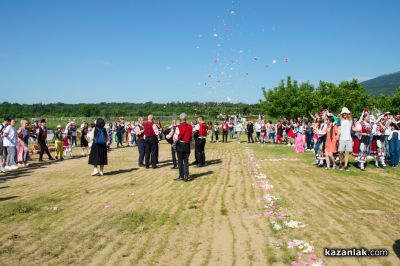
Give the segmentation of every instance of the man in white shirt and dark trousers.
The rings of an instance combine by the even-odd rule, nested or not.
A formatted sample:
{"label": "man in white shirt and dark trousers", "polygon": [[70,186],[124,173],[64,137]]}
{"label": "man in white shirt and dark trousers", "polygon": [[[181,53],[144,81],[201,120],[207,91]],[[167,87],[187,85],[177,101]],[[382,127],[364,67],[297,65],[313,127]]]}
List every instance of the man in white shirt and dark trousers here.
{"label": "man in white shirt and dark trousers", "polygon": [[152,168],[157,168],[157,152],[158,140],[159,130],[157,126],[153,121],[153,115],[150,114],[148,117],[148,121],[144,123],[145,145],[145,160],[146,168],[150,168],[150,158],[151,160]]}
{"label": "man in white shirt and dark trousers", "polygon": [[18,138],[16,129],[14,127],[16,123],[15,119],[10,119],[9,123],[3,132],[3,145],[7,150],[7,154],[5,170],[13,170],[18,169],[16,162],[17,153],[16,146]]}

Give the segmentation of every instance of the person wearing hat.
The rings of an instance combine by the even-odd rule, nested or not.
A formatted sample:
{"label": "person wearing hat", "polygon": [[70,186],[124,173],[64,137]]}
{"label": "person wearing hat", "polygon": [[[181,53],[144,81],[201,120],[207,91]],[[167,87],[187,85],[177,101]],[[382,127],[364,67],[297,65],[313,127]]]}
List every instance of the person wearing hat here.
{"label": "person wearing hat", "polygon": [[63,144],[64,136],[63,131],[61,125],[58,125],[56,129],[56,131],[54,135],[55,143],[55,159],[58,160],[58,159],[63,160]]}
{"label": "person wearing hat", "polygon": [[28,166],[28,163],[27,163],[29,156],[28,146],[30,135],[29,129],[29,125],[28,121],[22,119],[21,123],[21,127],[17,130],[18,140],[16,148],[17,148],[17,160],[18,164],[17,164],[19,167],[24,166]]}
{"label": "person wearing hat", "polygon": [[[339,145],[338,149],[339,153],[340,165],[339,169],[342,170],[348,170],[348,166],[349,156],[350,154],[353,150],[353,143],[351,135],[352,123],[351,113],[347,107],[343,107],[341,112],[340,115],[340,124],[338,128],[339,136]],[[343,161],[344,158],[344,163]]]}
{"label": "person wearing hat", "polygon": [[46,143],[47,139],[47,130],[46,126],[47,122],[44,118],[40,122],[40,124],[36,131],[36,135],[38,143],[40,147],[39,159],[39,163],[43,161],[43,154],[46,153],[49,159],[50,160],[54,160],[49,151],[48,147]]}
{"label": "person wearing hat", "polygon": [[180,116],[180,124],[176,127],[175,132],[173,137],[174,143],[176,146],[177,155],[178,159],[179,175],[178,180],[182,180],[189,181],[189,164],[190,148],[190,144],[192,140],[192,136],[193,128],[191,125],[186,122],[187,116],[184,112]]}

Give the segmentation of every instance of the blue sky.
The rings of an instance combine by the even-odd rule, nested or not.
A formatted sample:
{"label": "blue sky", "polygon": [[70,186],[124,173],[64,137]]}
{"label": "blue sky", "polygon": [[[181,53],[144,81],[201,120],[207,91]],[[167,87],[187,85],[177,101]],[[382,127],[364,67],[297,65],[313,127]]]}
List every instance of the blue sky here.
{"label": "blue sky", "polygon": [[321,80],[338,82],[356,77],[363,80],[400,70],[400,21],[399,17],[400,1],[343,0],[327,1],[298,0],[254,1],[193,0],[167,1],[100,1],[96,0],[46,1],[42,0],[32,1],[0,1],[0,101],[25,103],[48,102],[126,102],[213,101],[225,101],[255,103],[262,97],[261,87],[272,88],[282,79],[289,75],[300,81],[309,81],[314,84]]}

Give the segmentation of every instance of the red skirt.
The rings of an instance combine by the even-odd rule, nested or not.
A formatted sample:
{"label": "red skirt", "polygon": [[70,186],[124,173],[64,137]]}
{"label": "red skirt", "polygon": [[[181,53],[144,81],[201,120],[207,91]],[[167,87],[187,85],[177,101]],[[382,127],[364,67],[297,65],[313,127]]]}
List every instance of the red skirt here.
{"label": "red skirt", "polygon": [[290,129],[288,133],[288,137],[291,138],[295,138],[295,133],[294,135],[293,129]]}
{"label": "red skirt", "polygon": [[353,156],[358,157],[359,154],[360,140],[358,137],[354,137],[353,140],[353,153],[352,151]]}
{"label": "red skirt", "polygon": [[377,141],[375,137],[374,137],[371,143],[370,148],[370,154],[372,155],[376,155],[378,154],[377,147]]}

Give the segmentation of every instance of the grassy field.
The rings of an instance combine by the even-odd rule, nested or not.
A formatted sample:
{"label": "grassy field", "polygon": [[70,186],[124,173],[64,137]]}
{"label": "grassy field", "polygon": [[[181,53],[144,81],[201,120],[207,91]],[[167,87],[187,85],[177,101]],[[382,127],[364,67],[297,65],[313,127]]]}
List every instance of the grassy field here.
{"label": "grassy field", "polygon": [[[29,167],[6,175],[0,173],[0,265],[105,265],[289,265],[296,259],[296,252],[286,246],[293,238],[306,241],[315,247],[315,255],[327,265],[399,265],[399,260],[393,250],[394,241],[399,240],[400,204],[398,197],[400,193],[400,175],[398,170],[391,169],[383,170],[370,167],[363,173],[352,167],[349,173],[322,169],[312,165],[313,157],[310,153],[296,155],[290,147],[257,144],[215,143],[206,145],[207,159],[210,164],[204,168],[190,168],[194,179],[190,182],[173,181],[177,176],[177,170],[170,170],[170,146],[163,141],[160,145],[160,169],[137,169],[137,150],[133,148],[114,149],[109,155],[110,164],[106,169],[107,174],[102,177],[90,177],[91,167],[87,165],[87,158],[77,158],[50,164],[34,164]],[[276,230],[271,224],[272,219],[261,215],[265,210],[264,192],[257,187],[260,181],[256,176],[254,164],[259,168],[258,173],[264,173],[273,185],[271,193],[278,198],[275,208],[287,218],[307,224],[304,228]],[[373,258],[328,258],[323,256],[323,247],[350,247],[387,248],[391,254],[387,257]]]}

